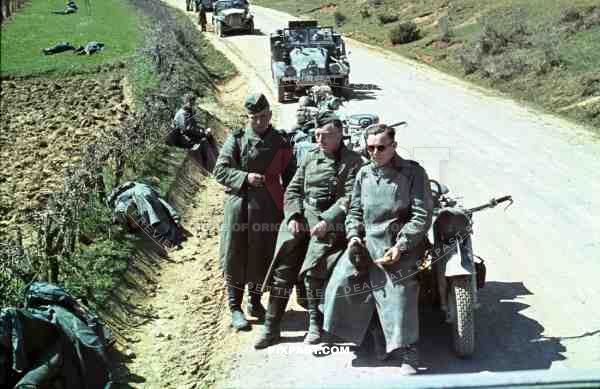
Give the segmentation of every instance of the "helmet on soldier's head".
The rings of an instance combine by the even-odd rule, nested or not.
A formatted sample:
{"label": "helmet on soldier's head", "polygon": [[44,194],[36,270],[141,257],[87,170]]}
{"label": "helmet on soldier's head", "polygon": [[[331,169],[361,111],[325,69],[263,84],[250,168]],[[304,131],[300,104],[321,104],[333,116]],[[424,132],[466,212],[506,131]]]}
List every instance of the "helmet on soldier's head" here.
{"label": "helmet on soldier's head", "polygon": [[310,105],[310,98],[307,96],[301,96],[299,99],[299,106],[301,107],[305,107]]}
{"label": "helmet on soldier's head", "polygon": [[318,90],[318,94],[322,97],[324,97],[330,94],[332,94],[332,88],[327,85],[322,85]]}
{"label": "helmet on soldier's head", "polygon": [[183,103],[184,105],[189,104],[193,105],[195,103],[196,99],[196,95],[192,92],[188,92],[183,95]]}

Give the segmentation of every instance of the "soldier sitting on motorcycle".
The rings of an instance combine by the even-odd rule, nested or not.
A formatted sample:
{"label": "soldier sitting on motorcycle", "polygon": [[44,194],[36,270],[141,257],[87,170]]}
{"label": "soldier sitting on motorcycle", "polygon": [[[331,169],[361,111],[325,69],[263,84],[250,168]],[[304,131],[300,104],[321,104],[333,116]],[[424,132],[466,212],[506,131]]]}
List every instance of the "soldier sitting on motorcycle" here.
{"label": "soldier sitting on motorcycle", "polygon": [[[396,357],[402,362],[400,374],[416,374],[417,358],[416,343],[419,337],[418,298],[419,287],[416,277],[419,259],[422,258],[425,238],[432,219],[433,202],[426,172],[418,163],[401,158],[396,152],[395,130],[381,123],[367,128],[367,147],[372,161],[358,170],[345,224],[350,248],[338,261],[329,281],[325,294],[325,330],[339,337],[363,346],[369,338],[379,360]],[[354,261],[350,257],[353,246],[363,246],[371,259],[368,267]]]}

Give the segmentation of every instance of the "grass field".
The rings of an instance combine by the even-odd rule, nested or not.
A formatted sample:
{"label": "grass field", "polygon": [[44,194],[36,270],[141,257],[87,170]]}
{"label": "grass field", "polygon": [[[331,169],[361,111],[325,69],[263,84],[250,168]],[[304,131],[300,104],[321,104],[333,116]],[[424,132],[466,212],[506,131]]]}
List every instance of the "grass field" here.
{"label": "grass field", "polygon": [[[57,15],[50,12],[64,9],[66,1],[62,0],[31,1],[20,10],[7,22],[2,26],[1,49],[1,75],[28,75],[46,73],[56,73],[61,74],[94,69],[98,65],[122,60],[131,56],[141,41],[140,18],[135,8],[126,0],[78,1],[79,11],[69,15]],[[91,55],[76,55],[71,51],[47,56],[42,53],[43,48],[50,47],[60,42],[70,42],[75,48],[90,41],[97,41],[105,44],[105,50],[99,54]]]}
{"label": "grass field", "polygon": [[[467,79],[472,82],[504,92],[516,99],[529,102],[553,112],[557,112],[600,129],[600,3],[596,0],[460,0],[450,2],[443,0],[374,0],[337,2],[317,0],[255,0],[253,4],[270,7],[296,15],[317,19],[321,25],[331,25],[346,35],[360,41],[379,46],[411,58],[415,58],[443,71]],[[414,21],[421,36],[414,42],[392,45],[389,32],[402,23]],[[472,71],[467,71],[461,58],[465,53],[474,55],[478,62]],[[500,44],[490,53],[481,53],[481,48],[494,39],[501,39]],[[397,21],[388,22],[385,18],[397,17]]]}
{"label": "grass field", "polygon": [[[49,11],[64,8],[64,1],[40,1],[28,4],[2,27],[2,97],[0,107],[0,144],[2,168],[0,175],[0,257],[12,260],[0,262],[0,306],[15,306],[22,300],[22,288],[33,279],[53,279],[78,297],[85,297],[92,306],[106,303],[135,255],[139,238],[112,224],[112,211],[92,188],[78,186],[82,181],[63,185],[64,168],[71,168],[68,177],[77,176],[72,172],[98,171],[87,146],[94,143],[97,150],[105,150],[110,157],[103,157],[100,170],[107,192],[113,189],[117,175],[115,156],[122,154],[125,160],[121,182],[129,180],[142,181],[154,176],[160,179],[159,190],[165,196],[171,190],[187,152],[164,144],[164,135],[184,93],[194,91],[204,101],[217,101],[216,84],[235,76],[236,68],[204,38],[190,18],[181,11],[172,9],[159,0],[107,0],[92,3],[89,14],[84,0],[78,1],[80,12],[74,15],[52,15]],[[37,240],[42,227],[35,216],[51,209],[71,209],[64,193],[75,193],[85,200],[81,209],[67,224],[77,226],[76,243],[62,251],[59,262]],[[50,56],[43,56],[40,49],[55,44],[62,40],[80,44],[93,40],[104,42],[107,49],[96,56],[78,56],[68,52]],[[22,228],[24,248],[16,250],[13,231],[17,227]]]}

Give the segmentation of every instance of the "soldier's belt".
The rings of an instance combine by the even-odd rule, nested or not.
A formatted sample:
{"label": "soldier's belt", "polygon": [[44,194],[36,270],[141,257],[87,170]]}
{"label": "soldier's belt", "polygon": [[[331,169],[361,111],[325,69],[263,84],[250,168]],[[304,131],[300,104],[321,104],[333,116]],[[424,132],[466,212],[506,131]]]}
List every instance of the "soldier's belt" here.
{"label": "soldier's belt", "polygon": [[304,200],[305,204],[318,209],[320,210],[324,210],[328,209],[331,205],[335,203],[336,202],[330,199],[319,199],[310,197],[306,197]]}

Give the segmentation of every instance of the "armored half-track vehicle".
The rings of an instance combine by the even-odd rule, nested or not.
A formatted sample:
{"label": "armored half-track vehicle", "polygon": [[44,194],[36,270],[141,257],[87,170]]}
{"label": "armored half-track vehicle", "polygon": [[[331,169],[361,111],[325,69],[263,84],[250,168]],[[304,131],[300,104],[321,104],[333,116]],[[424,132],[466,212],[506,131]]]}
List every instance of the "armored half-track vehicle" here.
{"label": "armored half-track vehicle", "polygon": [[288,27],[282,30],[278,30],[270,35],[272,77],[276,85],[279,102],[283,102],[288,94],[298,94],[315,85],[326,84],[331,86],[334,94],[347,97],[350,93],[349,80],[350,67],[347,57],[345,44],[340,34],[335,32],[332,27],[319,27],[316,21],[310,20],[289,21]]}
{"label": "armored half-track vehicle", "polygon": [[217,0],[213,5],[212,23],[217,36],[221,37],[230,32],[239,31],[246,32],[250,34],[254,34],[254,21],[253,16],[250,12],[247,0]]}

